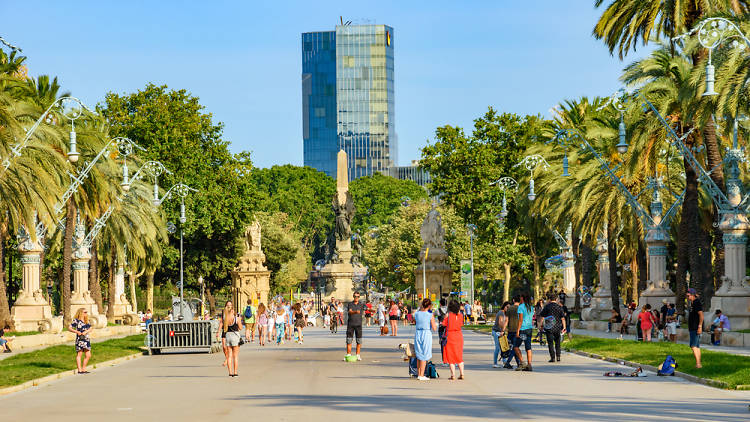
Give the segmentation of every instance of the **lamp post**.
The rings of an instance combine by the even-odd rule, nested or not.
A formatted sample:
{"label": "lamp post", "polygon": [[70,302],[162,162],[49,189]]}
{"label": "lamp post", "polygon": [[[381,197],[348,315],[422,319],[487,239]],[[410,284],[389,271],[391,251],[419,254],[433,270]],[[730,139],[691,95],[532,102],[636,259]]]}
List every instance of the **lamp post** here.
{"label": "lamp post", "polygon": [[700,45],[709,51],[708,59],[706,67],[706,71],[705,90],[702,96],[715,96],[719,94],[714,90],[715,79],[715,68],[712,62],[712,56],[713,50],[732,38],[731,47],[743,50],[750,46],[750,41],[747,37],[735,23],[725,18],[717,17],[713,17],[705,20],[688,32],[672,38],[674,41],[681,41],[696,34]]}
{"label": "lamp post", "polygon": [[470,240],[470,250],[471,270],[470,277],[471,283],[471,287],[470,298],[472,307],[474,303],[474,266],[473,245],[473,241],[475,234],[476,229],[477,231],[477,226],[473,224],[467,224],[468,233]]}
{"label": "lamp post", "polygon": [[162,198],[159,198],[158,191],[158,180],[155,180],[154,187],[154,193],[153,204],[157,207],[163,203],[173,193],[180,197],[180,215],[179,219],[180,223],[180,281],[179,285],[180,289],[180,312],[179,319],[184,319],[184,260],[183,243],[184,225],[187,221],[185,213],[185,207],[184,198],[191,192],[198,192],[198,191],[182,183],[175,184],[166,192]]}
{"label": "lamp post", "polygon": [[536,194],[534,190],[534,171],[539,167],[545,170],[549,168],[549,165],[541,155],[535,154],[524,157],[519,163],[517,163],[514,167],[522,166],[526,168],[530,173],[529,188],[529,192],[527,197],[530,201],[534,201],[536,197]]}
{"label": "lamp post", "polygon": [[[43,121],[50,124],[55,122],[51,113],[54,108],[61,107],[63,116],[67,118],[71,121],[71,130],[69,134],[69,150],[67,156],[68,160],[72,163],[76,163],[80,155],[77,149],[76,133],[74,127],[74,123],[82,114],[83,109],[89,110],[80,99],[70,96],[65,96],[55,100],[35,122],[27,131],[23,139],[11,148],[11,155],[4,160],[2,173],[8,170],[12,163],[14,158],[21,155],[23,149],[27,147],[32,136]],[[75,103],[78,107],[69,109],[70,113],[65,113],[66,105],[70,103]]]}
{"label": "lamp post", "polygon": [[518,186],[518,182],[511,177],[506,176],[500,178],[493,182],[489,184],[491,186],[496,185],[501,188],[503,194],[501,211],[498,215],[498,221],[501,227],[504,225],[505,219],[508,215],[506,193],[508,190],[517,191]]}

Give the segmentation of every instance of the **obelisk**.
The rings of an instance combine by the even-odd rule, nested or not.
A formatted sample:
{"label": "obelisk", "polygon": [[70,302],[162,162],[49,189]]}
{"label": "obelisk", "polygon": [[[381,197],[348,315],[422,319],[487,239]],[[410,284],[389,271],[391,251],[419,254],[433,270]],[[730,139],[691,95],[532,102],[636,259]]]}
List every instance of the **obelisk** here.
{"label": "obelisk", "polygon": [[332,296],[345,302],[353,300],[354,285],[353,281],[354,269],[352,262],[351,231],[350,226],[354,211],[352,199],[348,189],[347,155],[344,150],[340,150],[337,155],[337,190],[333,203],[335,218],[334,231],[336,247],[335,256],[320,272],[333,286]]}

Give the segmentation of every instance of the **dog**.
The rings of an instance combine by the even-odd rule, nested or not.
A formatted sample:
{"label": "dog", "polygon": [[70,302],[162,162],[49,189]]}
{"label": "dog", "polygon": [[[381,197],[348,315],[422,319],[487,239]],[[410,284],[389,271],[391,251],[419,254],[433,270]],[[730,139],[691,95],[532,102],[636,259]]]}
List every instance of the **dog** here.
{"label": "dog", "polygon": [[408,361],[411,357],[415,356],[415,352],[414,345],[413,343],[403,343],[399,344],[398,349],[403,351],[404,353],[402,357],[404,361]]}

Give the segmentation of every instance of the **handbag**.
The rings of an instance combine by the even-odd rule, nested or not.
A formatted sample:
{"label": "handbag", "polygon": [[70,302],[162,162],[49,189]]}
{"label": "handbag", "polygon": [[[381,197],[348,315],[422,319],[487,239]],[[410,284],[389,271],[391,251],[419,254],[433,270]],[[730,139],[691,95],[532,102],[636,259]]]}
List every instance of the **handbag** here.
{"label": "handbag", "polygon": [[510,348],[509,341],[508,342],[507,334],[504,333],[503,335],[498,338],[498,341],[500,346],[501,352],[505,353],[506,352],[511,349]]}

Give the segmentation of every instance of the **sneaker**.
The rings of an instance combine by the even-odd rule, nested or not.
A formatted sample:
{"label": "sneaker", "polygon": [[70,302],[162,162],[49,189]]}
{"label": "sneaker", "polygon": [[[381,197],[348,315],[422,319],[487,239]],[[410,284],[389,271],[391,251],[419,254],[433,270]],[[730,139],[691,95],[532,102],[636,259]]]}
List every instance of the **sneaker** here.
{"label": "sneaker", "polygon": [[555,360],[556,359],[552,358],[547,362],[552,363],[556,362],[555,361]]}
{"label": "sneaker", "polygon": [[497,364],[493,364],[492,367],[495,368],[501,368],[501,366]]}
{"label": "sneaker", "polygon": [[507,364],[503,365],[503,368],[506,369],[513,369],[513,368],[509,363],[505,363]]}
{"label": "sneaker", "polygon": [[429,379],[430,378],[423,376],[421,376],[416,378],[420,381],[428,381]]}
{"label": "sneaker", "polygon": [[529,372],[533,371],[532,367],[530,365],[526,365],[522,370],[522,371],[526,371]]}
{"label": "sneaker", "polygon": [[4,353],[9,353],[13,352],[9,349],[7,349],[2,352]]}
{"label": "sneaker", "polygon": [[560,362],[561,361],[560,356],[557,356],[556,359],[557,362]]}
{"label": "sneaker", "polygon": [[525,370],[525,369],[527,365],[524,363],[522,363],[516,367],[515,370],[516,371],[521,371]]}
{"label": "sneaker", "polygon": [[609,329],[608,329],[604,332],[609,333],[612,331]]}
{"label": "sneaker", "polygon": [[361,361],[362,360],[360,355],[359,354],[355,355],[357,356],[357,361]]}

